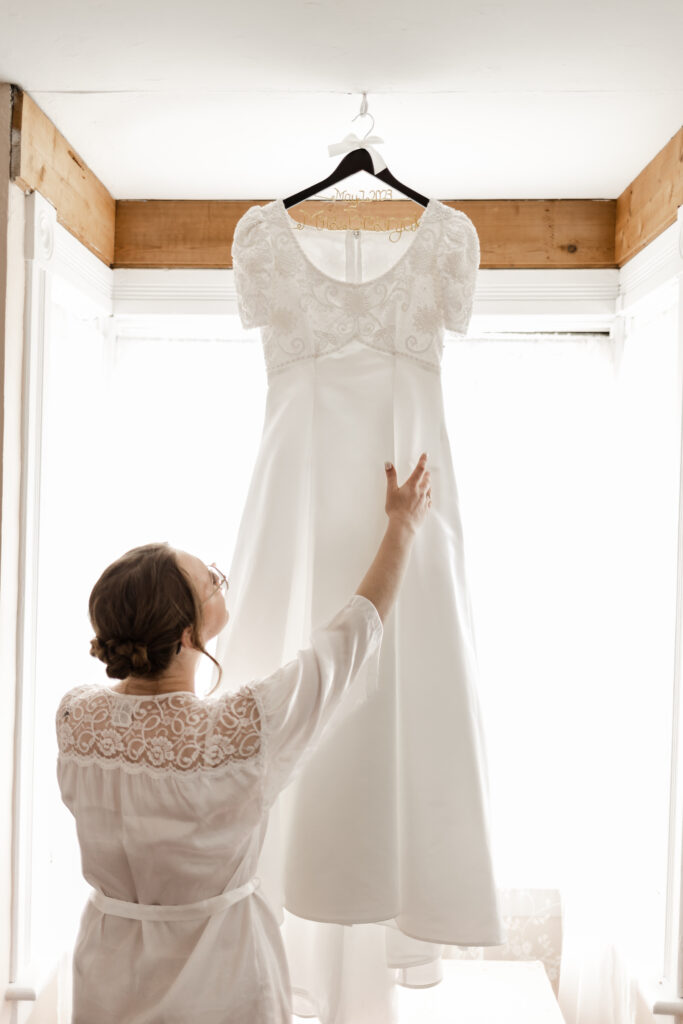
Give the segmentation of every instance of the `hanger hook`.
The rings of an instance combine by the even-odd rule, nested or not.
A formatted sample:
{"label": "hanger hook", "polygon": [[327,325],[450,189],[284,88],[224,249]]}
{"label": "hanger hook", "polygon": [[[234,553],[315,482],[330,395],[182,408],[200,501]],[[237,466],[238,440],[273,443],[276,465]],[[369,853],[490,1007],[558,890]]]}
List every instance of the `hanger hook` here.
{"label": "hanger hook", "polygon": [[371,126],[363,137],[363,140],[369,136],[374,129],[375,121],[373,115],[368,112],[367,94],[364,91],[362,94],[363,98],[361,104],[360,112],[351,120],[356,120],[360,116],[367,116],[371,118],[372,122]]}

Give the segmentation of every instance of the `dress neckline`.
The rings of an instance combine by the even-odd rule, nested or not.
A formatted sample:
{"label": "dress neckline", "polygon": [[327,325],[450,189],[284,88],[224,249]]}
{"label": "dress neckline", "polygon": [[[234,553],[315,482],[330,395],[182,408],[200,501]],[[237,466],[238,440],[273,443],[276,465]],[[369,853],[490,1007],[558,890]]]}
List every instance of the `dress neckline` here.
{"label": "dress neckline", "polygon": [[[359,288],[376,284],[394,272],[406,259],[419,239],[422,226],[428,216],[435,208],[438,201],[430,197],[420,218],[411,243],[395,263],[380,275],[360,282],[351,282],[342,280],[325,273],[310,259],[296,237],[295,221],[288,213],[282,198],[277,198],[275,203],[283,218],[292,241],[296,246],[306,263],[319,275],[328,281],[346,288]],[[324,228],[315,228],[319,231],[335,231],[338,229]]]}
{"label": "dress neckline", "polygon": [[115,689],[111,686],[104,684],[101,688],[114,695],[128,699],[156,699],[185,694],[196,698],[197,694],[188,690],[168,691],[163,693],[151,694],[138,694],[126,693]]}

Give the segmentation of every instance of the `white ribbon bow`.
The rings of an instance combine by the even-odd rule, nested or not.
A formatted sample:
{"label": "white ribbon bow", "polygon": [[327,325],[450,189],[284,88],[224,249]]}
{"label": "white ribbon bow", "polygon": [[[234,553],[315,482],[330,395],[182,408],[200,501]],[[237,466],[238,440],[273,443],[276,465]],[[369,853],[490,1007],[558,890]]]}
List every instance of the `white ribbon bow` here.
{"label": "white ribbon bow", "polygon": [[331,156],[361,148],[366,148],[370,154],[375,174],[387,167],[381,155],[370,143],[383,143],[384,140],[378,136],[372,135],[361,139],[356,135],[350,132],[342,141],[328,145],[328,153]]}

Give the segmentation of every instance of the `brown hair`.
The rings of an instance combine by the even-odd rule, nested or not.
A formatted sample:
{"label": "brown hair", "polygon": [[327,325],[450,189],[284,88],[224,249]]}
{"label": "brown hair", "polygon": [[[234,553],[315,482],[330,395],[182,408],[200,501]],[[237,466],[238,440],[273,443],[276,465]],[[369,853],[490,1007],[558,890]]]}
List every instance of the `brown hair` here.
{"label": "brown hair", "polygon": [[200,638],[203,616],[202,603],[190,577],[179,565],[173,549],[166,543],[154,543],[137,547],[127,552],[106,568],[94,586],[89,599],[89,617],[96,634],[91,642],[90,654],[105,663],[107,675],[121,680],[130,675],[155,679],[167,668],[179,648],[183,631],[190,626],[192,644],[218,667],[220,680],[221,666],[205,649]]}

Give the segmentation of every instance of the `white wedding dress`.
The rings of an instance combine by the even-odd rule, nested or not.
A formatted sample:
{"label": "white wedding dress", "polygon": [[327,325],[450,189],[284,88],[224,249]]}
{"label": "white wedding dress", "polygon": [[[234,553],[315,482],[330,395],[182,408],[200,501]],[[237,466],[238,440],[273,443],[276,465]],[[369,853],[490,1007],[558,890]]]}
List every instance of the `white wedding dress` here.
{"label": "white wedding dress", "polygon": [[440,981],[442,945],[486,946],[504,943],[492,850],[485,737],[477,691],[477,659],[457,487],[445,421],[440,372],[444,329],[464,335],[469,326],[480,253],[476,228],[465,214],[431,198],[414,231],[299,228],[280,199],[250,207],[236,225],[232,251],[236,295],[242,325],[261,328],[268,384],[264,429],[230,567],[229,622],[217,641],[225,691],[267,676],[309,642],[310,631],[327,620],[354,592],[376,552],[386,526],[384,461],[393,460],[401,484],[426,450],[434,505],[415,539],[399,597],[385,623],[383,643],[374,668],[347,697],[323,741],[274,805],[259,868],[264,888],[280,921],[291,975],[295,1014],[319,1017],[323,1024],[381,1024],[395,1019],[395,982],[422,987]]}

